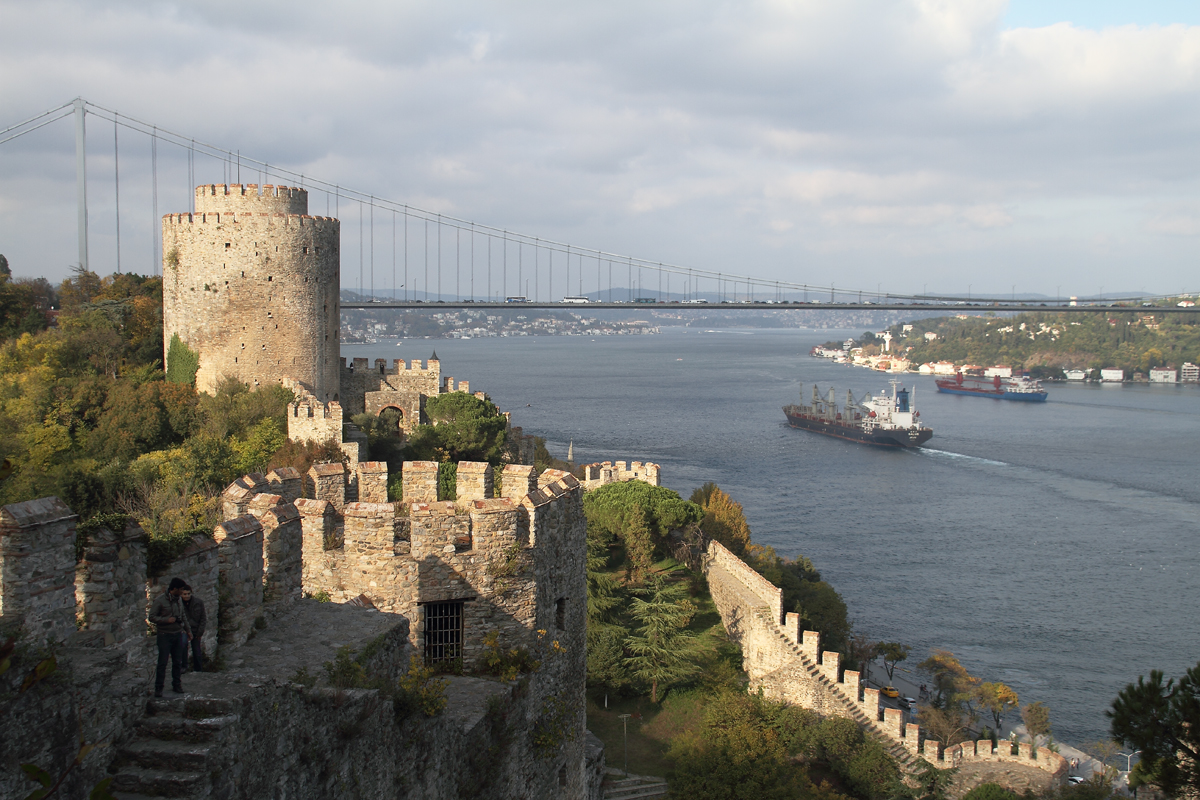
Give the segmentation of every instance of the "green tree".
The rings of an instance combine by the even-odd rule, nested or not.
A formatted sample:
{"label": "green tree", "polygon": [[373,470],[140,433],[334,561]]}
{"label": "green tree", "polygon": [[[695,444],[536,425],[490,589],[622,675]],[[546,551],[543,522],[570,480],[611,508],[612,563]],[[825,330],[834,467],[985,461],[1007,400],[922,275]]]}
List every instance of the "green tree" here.
{"label": "green tree", "polygon": [[1200,791],[1200,662],[1176,682],[1174,678],[1166,680],[1162,671],[1152,670],[1147,681],[1143,675],[1120,691],[1106,715],[1109,719],[1113,738],[1129,748],[1141,751],[1141,758],[1130,778],[1156,785],[1171,797]]}
{"label": "green tree", "polygon": [[875,654],[882,659],[890,682],[893,678],[895,669],[897,664],[907,659],[911,649],[906,645],[895,642],[878,642],[875,647]]}
{"label": "green tree", "polygon": [[471,461],[498,464],[503,454],[508,421],[489,399],[481,399],[465,392],[450,392],[431,397],[426,404],[425,412],[431,424],[417,426],[409,440],[408,453],[411,460],[425,460],[439,462]]}
{"label": "green tree", "polygon": [[996,783],[984,783],[972,789],[964,795],[963,800],[1018,800],[1018,796],[1010,790]]}
{"label": "green tree", "polygon": [[966,704],[974,697],[976,688],[981,680],[974,678],[950,651],[935,649],[928,658],[919,664],[917,668],[932,676],[937,695],[934,704],[940,706],[948,704]]}
{"label": "green tree", "polygon": [[586,571],[587,585],[587,614],[589,629],[595,625],[611,622],[613,614],[620,602],[618,581],[607,570],[609,555],[607,546],[589,531],[587,542]]}
{"label": "green tree", "polygon": [[626,571],[626,579],[630,584],[640,585],[649,573],[654,561],[655,547],[645,513],[641,506],[635,505],[629,511],[626,522],[623,528],[622,537],[625,543]]}
{"label": "green tree", "polygon": [[800,797],[813,797],[816,793],[803,770],[792,763],[779,732],[771,726],[772,713],[767,702],[743,692],[726,691],[718,695],[706,709],[703,722],[696,730],[686,731],[673,739],[668,754],[674,768],[669,777],[673,795],[700,800],[782,800]]}
{"label": "green tree", "polygon": [[992,716],[996,731],[1000,728],[1000,720],[1007,709],[1018,707],[1019,701],[1017,693],[1005,684],[997,682],[984,682],[978,688],[978,699],[981,708],[989,712]]}
{"label": "green tree", "polygon": [[180,384],[195,385],[195,380],[199,365],[199,353],[190,349],[181,339],[177,333],[173,333],[167,353],[167,360],[166,377],[169,382]]}
{"label": "green tree", "polygon": [[1049,708],[1039,701],[1025,705],[1021,709],[1022,719],[1034,745],[1038,745],[1039,737],[1043,736],[1050,737],[1051,731]]}
{"label": "green tree", "polygon": [[686,629],[695,612],[695,607],[686,596],[686,587],[680,584],[668,584],[661,575],[656,575],[647,587],[638,591],[631,602],[629,612],[636,625],[635,632],[626,639],[625,647],[629,654],[626,663],[633,677],[651,686],[651,702],[658,703],[659,687],[666,688],[691,676],[695,671],[696,637]]}
{"label": "green tree", "polygon": [[705,514],[699,524],[701,529],[708,538],[718,541],[736,555],[741,556],[750,543],[751,533],[742,505],[735,502],[714,483],[708,482],[696,490],[689,500],[700,506]]}

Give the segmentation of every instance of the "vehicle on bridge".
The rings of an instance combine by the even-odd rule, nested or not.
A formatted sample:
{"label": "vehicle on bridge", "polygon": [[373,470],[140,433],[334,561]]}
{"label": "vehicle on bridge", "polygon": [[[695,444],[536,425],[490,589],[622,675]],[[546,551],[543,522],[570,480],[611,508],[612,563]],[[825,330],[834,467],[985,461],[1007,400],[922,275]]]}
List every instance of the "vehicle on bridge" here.
{"label": "vehicle on bridge", "polygon": [[590,302],[586,296],[564,296],[561,302],[567,304],[586,304]]}
{"label": "vehicle on bridge", "polygon": [[528,302],[528,298],[525,296],[508,296],[504,299],[506,303],[524,303]]}

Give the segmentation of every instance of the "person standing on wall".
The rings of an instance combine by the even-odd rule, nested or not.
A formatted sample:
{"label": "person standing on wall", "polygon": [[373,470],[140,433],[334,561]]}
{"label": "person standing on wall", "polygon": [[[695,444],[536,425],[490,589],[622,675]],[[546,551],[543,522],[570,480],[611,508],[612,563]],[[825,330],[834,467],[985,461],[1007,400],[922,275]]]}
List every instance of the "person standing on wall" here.
{"label": "person standing on wall", "polygon": [[[202,645],[202,639],[206,626],[207,620],[205,606],[199,598],[194,597],[190,585],[184,585],[180,596],[190,628],[191,670],[197,672],[203,671],[204,656]],[[184,661],[186,670],[187,656],[185,648]]]}
{"label": "person standing on wall", "polygon": [[192,639],[189,622],[180,595],[187,584],[177,576],[170,581],[167,591],[156,598],[150,610],[149,621],[156,626],[158,656],[155,686],[155,697],[163,697],[167,660],[171,660],[173,692],[182,694],[181,668],[186,655],[185,642]]}

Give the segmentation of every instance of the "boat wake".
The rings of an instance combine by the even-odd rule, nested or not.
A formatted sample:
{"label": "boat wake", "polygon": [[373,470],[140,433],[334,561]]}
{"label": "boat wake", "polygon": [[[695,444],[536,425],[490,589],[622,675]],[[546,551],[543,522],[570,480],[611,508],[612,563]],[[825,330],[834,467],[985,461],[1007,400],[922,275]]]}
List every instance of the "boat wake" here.
{"label": "boat wake", "polygon": [[947,451],[925,447],[916,452],[932,456],[956,460],[964,460],[994,466],[1008,467],[1012,465],[1005,462],[998,461]]}

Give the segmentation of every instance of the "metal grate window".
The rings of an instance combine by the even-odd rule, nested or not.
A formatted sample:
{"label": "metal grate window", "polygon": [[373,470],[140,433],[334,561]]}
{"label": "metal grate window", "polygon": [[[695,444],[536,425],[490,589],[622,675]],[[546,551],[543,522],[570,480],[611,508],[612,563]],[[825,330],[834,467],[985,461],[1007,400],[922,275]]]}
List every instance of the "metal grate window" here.
{"label": "metal grate window", "polygon": [[450,602],[430,603],[423,605],[425,615],[424,634],[424,648],[425,662],[429,664],[456,659],[462,655],[463,624],[463,601]]}

